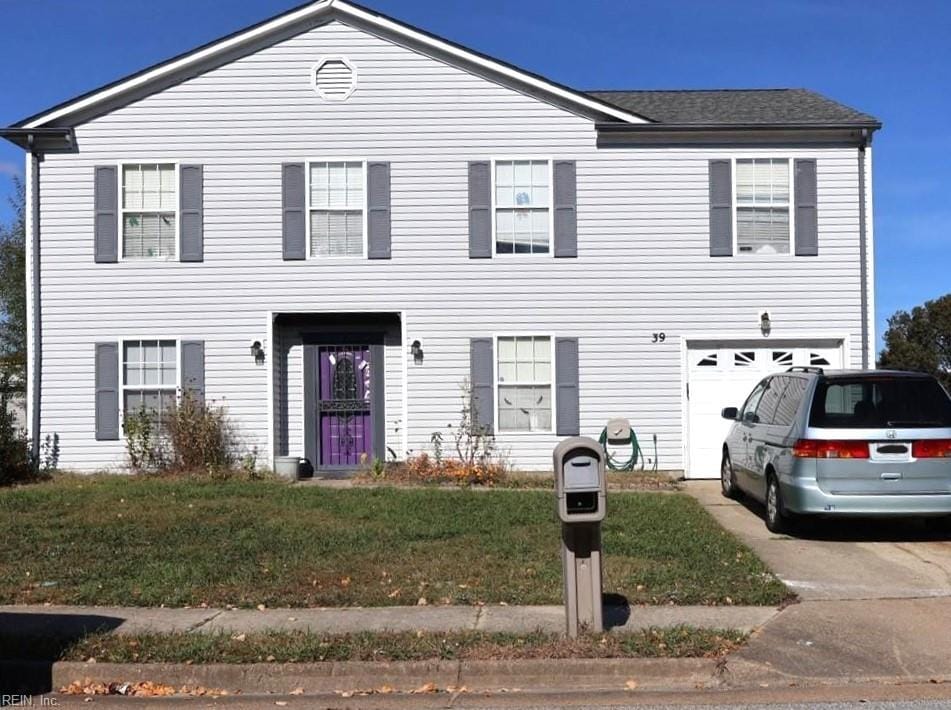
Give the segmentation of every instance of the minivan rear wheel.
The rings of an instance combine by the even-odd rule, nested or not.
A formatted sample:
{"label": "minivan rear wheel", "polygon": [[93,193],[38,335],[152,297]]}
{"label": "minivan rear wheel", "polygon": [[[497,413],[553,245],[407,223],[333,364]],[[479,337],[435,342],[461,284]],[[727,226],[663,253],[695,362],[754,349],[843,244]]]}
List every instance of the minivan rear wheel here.
{"label": "minivan rear wheel", "polygon": [[732,465],[728,452],[724,451],[721,464],[721,490],[724,497],[731,499],[736,499],[739,495],[739,491],[736,484],[734,471]]}
{"label": "minivan rear wheel", "polygon": [[785,508],[782,498],[781,488],[775,473],[770,473],[767,480],[767,484],[765,502],[766,506],[765,523],[769,531],[778,534],[788,533],[792,526],[791,516]]}

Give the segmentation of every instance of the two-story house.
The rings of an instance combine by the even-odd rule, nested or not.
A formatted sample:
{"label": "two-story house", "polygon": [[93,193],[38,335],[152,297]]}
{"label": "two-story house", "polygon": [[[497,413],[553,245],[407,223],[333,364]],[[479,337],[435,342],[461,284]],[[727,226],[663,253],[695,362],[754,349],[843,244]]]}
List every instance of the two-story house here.
{"label": "two-story house", "polygon": [[137,407],[165,410],[185,385],[226,406],[246,445],[258,447],[265,461],[284,455],[308,457],[320,470],[353,467],[365,456],[389,459],[428,448],[431,434],[458,420],[461,385],[469,380],[478,400],[478,417],[516,468],[548,469],[552,447],[566,434],[598,435],[609,417],[627,416],[658,466],[698,477],[718,475],[723,428],[720,407],[738,404],[763,373],[796,365],[866,367],[874,358],[871,141],[876,119],[806,90],[577,91],[343,0],[319,0],[65,102],[1,131],[27,150],[29,345],[28,419],[34,441],[59,433],[63,468],[86,470],[118,468],[125,462],[122,417]]}

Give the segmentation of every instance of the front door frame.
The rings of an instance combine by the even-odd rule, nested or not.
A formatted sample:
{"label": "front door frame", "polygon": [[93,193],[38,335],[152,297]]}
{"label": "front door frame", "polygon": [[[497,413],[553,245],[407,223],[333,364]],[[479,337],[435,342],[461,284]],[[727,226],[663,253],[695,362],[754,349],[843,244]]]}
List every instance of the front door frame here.
{"label": "front door frame", "polygon": [[320,438],[318,434],[318,379],[317,372],[319,347],[329,345],[368,345],[370,352],[371,374],[371,403],[372,457],[385,461],[385,396],[384,331],[350,330],[341,329],[330,332],[306,332],[302,334],[303,345],[304,421],[304,443],[305,457],[316,470],[333,471],[353,471],[356,467],[351,465],[339,466],[320,466]]}

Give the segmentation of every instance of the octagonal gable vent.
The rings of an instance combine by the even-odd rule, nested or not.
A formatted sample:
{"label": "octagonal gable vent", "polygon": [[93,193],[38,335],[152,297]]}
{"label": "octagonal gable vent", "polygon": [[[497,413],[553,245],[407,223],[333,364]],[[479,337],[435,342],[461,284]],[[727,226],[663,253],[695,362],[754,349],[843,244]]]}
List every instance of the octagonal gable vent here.
{"label": "octagonal gable vent", "polygon": [[344,101],[354,92],[356,85],[356,72],[352,64],[343,57],[324,58],[313,68],[313,85],[318,95],[327,100],[334,101]]}

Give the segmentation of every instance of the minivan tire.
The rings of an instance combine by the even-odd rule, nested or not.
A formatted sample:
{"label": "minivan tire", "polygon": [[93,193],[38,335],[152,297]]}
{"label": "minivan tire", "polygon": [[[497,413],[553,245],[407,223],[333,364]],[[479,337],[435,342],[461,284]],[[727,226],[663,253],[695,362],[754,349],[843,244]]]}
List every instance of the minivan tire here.
{"label": "minivan tire", "polygon": [[730,457],[728,452],[724,451],[721,463],[721,491],[723,496],[734,501],[739,497],[740,493],[736,484],[735,475]]}
{"label": "minivan tire", "polygon": [[779,535],[790,532],[793,526],[792,516],[786,509],[782,499],[781,487],[775,474],[771,472],[768,474],[765,501],[765,523],[768,530]]}

